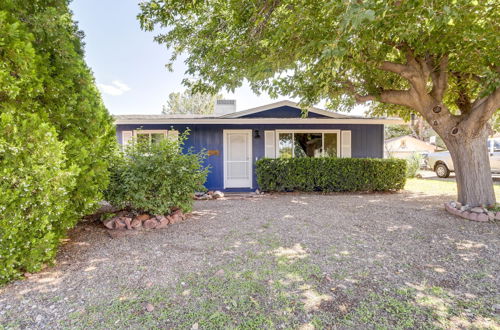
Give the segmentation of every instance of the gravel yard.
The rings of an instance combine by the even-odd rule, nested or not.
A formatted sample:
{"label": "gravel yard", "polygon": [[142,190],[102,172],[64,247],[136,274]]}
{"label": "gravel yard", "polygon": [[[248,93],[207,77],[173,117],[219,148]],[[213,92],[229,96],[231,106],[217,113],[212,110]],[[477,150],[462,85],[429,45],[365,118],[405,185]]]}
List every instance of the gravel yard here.
{"label": "gravel yard", "polygon": [[257,328],[298,328],[307,329],[328,327],[359,328],[370,326],[407,328],[500,327],[500,223],[476,223],[455,218],[444,211],[442,204],[454,196],[408,191],[395,194],[280,194],[246,198],[195,202],[195,211],[186,221],[162,229],[111,239],[104,228],[93,224],[83,224],[74,229],[58,255],[57,264],[24,280],[0,288],[0,328],[189,328],[198,329],[228,327]]}

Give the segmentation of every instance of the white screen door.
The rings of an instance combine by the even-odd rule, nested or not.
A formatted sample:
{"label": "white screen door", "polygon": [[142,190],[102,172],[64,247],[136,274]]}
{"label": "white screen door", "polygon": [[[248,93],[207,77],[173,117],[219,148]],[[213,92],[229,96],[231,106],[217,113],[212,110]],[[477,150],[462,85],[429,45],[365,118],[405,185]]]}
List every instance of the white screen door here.
{"label": "white screen door", "polygon": [[226,188],[252,188],[252,130],[224,130],[224,179]]}

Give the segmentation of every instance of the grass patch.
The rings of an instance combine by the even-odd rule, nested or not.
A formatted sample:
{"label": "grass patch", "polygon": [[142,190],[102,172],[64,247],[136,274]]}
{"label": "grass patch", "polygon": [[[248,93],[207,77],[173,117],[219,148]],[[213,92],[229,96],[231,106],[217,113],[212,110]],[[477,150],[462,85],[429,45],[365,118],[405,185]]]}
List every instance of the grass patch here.
{"label": "grass patch", "polygon": [[[299,328],[306,325],[322,328],[342,327],[387,329],[432,328],[462,327],[460,325],[485,326],[498,326],[499,322],[491,308],[492,303],[478,299],[456,298],[444,288],[434,286],[423,289],[387,287],[387,283],[373,283],[365,277],[369,274],[348,274],[340,268],[337,273],[325,274],[319,265],[312,262],[308,250],[299,244],[286,246],[274,239],[262,238],[256,251],[247,251],[227,264],[183,276],[173,288],[154,287],[142,289],[125,290],[113,300],[102,304],[88,307],[82,312],[74,313],[70,319],[60,325],[64,327],[85,329],[132,328],[192,328],[195,324],[200,329],[216,329]],[[342,286],[346,275],[360,279],[361,285]],[[155,310],[148,312],[145,308],[147,304],[153,305]],[[466,313],[473,314],[472,318]],[[482,323],[475,323],[479,319]]]}
{"label": "grass patch", "polygon": [[[450,195],[457,196],[457,187],[455,181],[448,181],[436,179],[415,179],[408,179],[405,186],[405,190],[418,193],[422,193],[430,195]],[[494,186],[495,193],[498,199],[500,199],[500,184],[495,183]]]}

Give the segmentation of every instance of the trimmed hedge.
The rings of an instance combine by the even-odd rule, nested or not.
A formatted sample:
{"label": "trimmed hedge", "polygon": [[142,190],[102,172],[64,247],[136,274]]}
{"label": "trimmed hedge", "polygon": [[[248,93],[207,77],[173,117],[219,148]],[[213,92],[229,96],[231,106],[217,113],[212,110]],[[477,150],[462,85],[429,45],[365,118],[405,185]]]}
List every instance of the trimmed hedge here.
{"label": "trimmed hedge", "polygon": [[266,158],[256,161],[256,167],[257,180],[261,190],[266,191],[316,191],[331,192],[354,191],[389,191],[403,189],[406,181],[406,161],[398,159],[334,158],[303,158],[271,159]]}

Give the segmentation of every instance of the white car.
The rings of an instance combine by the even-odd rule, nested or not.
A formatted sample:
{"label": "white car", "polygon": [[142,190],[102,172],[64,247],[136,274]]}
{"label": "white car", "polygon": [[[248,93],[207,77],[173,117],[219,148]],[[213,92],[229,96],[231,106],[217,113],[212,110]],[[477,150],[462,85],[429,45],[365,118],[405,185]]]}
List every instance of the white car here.
{"label": "white car", "polygon": [[[449,177],[450,173],[454,172],[454,168],[451,156],[449,151],[430,153],[427,157],[428,166],[436,172],[437,176],[441,178],[445,178]],[[489,159],[492,173],[500,173],[500,138],[496,138],[492,139],[488,139]]]}

